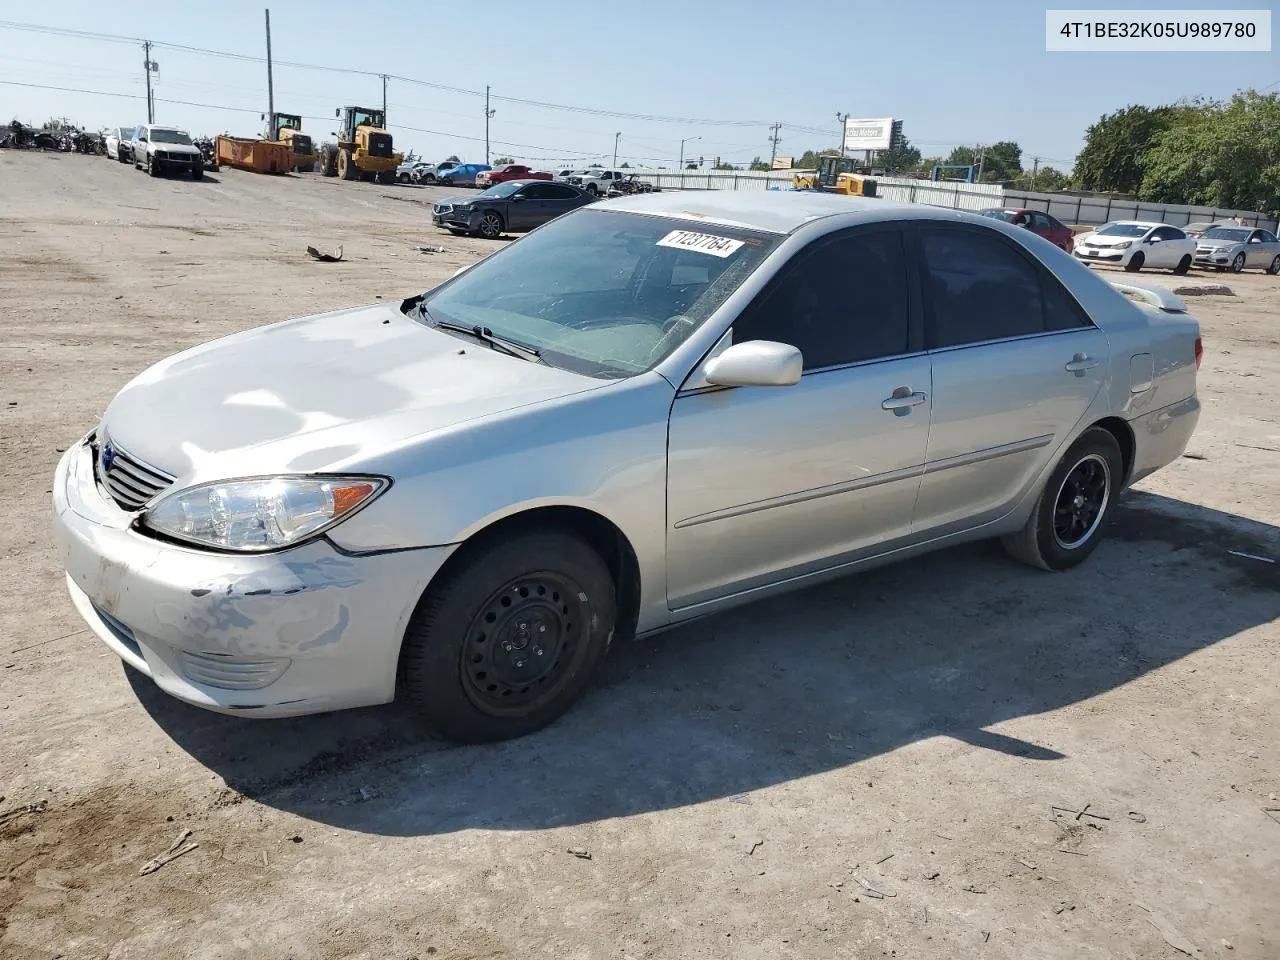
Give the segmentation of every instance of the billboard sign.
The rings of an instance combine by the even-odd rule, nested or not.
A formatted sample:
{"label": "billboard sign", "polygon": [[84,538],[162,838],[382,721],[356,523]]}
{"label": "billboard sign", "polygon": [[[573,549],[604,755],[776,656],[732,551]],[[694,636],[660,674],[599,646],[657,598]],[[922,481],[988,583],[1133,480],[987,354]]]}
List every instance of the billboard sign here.
{"label": "billboard sign", "polygon": [[890,150],[893,133],[894,119],[890,118],[854,119],[850,118],[844,121],[844,151]]}
{"label": "billboard sign", "polygon": [[793,165],[793,157],[774,157],[772,164],[772,170],[784,170],[791,169]]}

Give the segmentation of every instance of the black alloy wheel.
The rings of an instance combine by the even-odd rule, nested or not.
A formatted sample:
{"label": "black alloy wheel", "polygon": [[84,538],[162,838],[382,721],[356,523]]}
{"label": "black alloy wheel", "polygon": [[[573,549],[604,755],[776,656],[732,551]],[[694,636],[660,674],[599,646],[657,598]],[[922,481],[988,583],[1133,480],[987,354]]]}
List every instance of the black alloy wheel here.
{"label": "black alloy wheel", "polygon": [[1095,452],[1083,457],[1066,475],[1056,497],[1054,509],[1053,533],[1057,545],[1065,550],[1074,549],[1081,545],[1094,533],[1104,514],[1110,498],[1110,469],[1105,459]]}

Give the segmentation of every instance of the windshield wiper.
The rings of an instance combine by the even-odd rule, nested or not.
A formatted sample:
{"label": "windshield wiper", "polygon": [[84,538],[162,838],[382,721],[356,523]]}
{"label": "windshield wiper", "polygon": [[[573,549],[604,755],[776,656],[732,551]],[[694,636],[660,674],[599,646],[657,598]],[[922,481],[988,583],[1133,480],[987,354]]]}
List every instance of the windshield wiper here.
{"label": "windshield wiper", "polygon": [[430,318],[424,303],[418,308],[430,324],[438,328],[469,335],[495,349],[521,359],[533,362],[543,362],[540,351],[523,343],[493,333],[490,328],[480,325],[469,325]]}

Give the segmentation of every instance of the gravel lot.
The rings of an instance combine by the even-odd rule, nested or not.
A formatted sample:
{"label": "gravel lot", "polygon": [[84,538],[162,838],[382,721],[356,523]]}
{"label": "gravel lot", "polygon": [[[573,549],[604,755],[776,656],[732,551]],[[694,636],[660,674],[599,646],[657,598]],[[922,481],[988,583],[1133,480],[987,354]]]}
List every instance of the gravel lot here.
{"label": "gravel lot", "polygon": [[[1102,547],[1082,569],[1052,576],[1016,565],[985,544],[954,550],[766,602],[618,649],[581,707],[542,734],[499,746],[457,749],[432,741],[396,706],[286,722],[232,720],[179,705],[124,669],[74,616],[48,536],[50,480],[59,451],[85,431],[118,388],[152,361],[200,341],[291,316],[413,294],[498,245],[435,232],[421,203],[441,191],[222,171],[201,181],[155,180],[103,158],[0,152],[0,484],[11,504],[0,537],[0,956],[7,958],[398,958],[792,957],[1179,958],[1174,942],[1202,957],[1280,957],[1280,627],[1280,566],[1228,552],[1280,559],[1280,277],[1228,277],[1236,296],[1187,298],[1204,327],[1203,420],[1187,456],[1128,495]],[[187,829],[199,847],[146,876],[139,870]],[[348,262],[322,265],[305,257],[305,245],[344,246]]]}

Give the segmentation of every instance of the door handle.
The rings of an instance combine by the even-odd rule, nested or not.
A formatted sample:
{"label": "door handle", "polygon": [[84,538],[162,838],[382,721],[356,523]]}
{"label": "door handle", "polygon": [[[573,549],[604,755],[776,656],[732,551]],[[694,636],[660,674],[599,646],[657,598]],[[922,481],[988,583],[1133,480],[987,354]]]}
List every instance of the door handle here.
{"label": "door handle", "polygon": [[920,392],[913,392],[906,385],[895,388],[891,396],[882,401],[881,408],[887,411],[893,411],[897,415],[904,415],[910,412],[910,408],[923,404],[927,399],[927,394]]}
{"label": "door handle", "polygon": [[1080,352],[1075,354],[1071,361],[1067,362],[1064,369],[1068,372],[1072,372],[1078,377],[1083,377],[1086,371],[1098,365],[1098,361],[1091,358],[1083,352]]}

